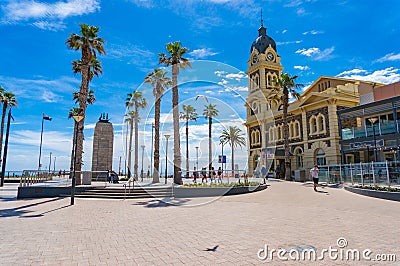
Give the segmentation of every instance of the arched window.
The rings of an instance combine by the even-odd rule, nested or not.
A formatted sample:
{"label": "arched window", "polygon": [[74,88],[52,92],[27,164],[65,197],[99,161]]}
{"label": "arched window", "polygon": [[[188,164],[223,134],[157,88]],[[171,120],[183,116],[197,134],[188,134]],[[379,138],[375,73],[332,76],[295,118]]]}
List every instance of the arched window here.
{"label": "arched window", "polygon": [[315,116],[313,116],[315,115],[311,116],[309,124],[311,125],[309,125],[310,127],[310,133],[312,134],[316,134],[318,130],[317,127],[317,120]]}
{"label": "arched window", "polygon": [[252,131],[251,134],[251,144],[254,145],[255,143],[255,131]]}
{"label": "arched window", "polygon": [[255,135],[256,140],[256,144],[260,144],[260,134],[259,130],[256,130]]}
{"label": "arched window", "polygon": [[323,115],[322,114],[318,114],[317,119],[317,126],[318,132],[325,132],[325,119]]}
{"label": "arched window", "polygon": [[277,140],[281,140],[283,138],[282,133],[282,127],[280,126],[278,126],[278,133]]}
{"label": "arched window", "polygon": [[315,163],[318,165],[326,165],[326,161],[325,152],[321,149],[317,149],[315,152]]}
{"label": "arched window", "polygon": [[275,128],[271,127],[269,129],[269,142],[274,142],[274,129]]}
{"label": "arched window", "polygon": [[289,124],[289,139],[291,139],[295,137],[294,132],[294,124],[295,123],[291,122]]}
{"label": "arched window", "polygon": [[301,148],[299,147],[295,149],[296,165],[298,169],[303,167],[303,152]]}
{"label": "arched window", "polygon": [[295,136],[296,138],[300,138],[300,125],[299,121],[296,121],[295,124],[295,128],[294,126],[295,130]]}

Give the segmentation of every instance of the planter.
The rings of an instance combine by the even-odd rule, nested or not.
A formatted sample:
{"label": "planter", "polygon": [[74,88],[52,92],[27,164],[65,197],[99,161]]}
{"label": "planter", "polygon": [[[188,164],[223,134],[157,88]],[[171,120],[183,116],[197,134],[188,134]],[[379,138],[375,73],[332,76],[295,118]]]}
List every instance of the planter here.
{"label": "planter", "polygon": [[345,186],[345,190],[358,194],[366,196],[372,197],[389,200],[396,201],[400,201],[400,192],[392,192],[375,190],[360,188],[351,187]]}

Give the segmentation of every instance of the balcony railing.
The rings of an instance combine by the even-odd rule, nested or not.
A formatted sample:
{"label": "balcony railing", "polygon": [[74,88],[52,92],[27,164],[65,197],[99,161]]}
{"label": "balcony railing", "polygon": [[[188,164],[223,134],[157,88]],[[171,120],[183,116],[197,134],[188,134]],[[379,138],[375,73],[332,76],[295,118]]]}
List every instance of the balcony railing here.
{"label": "balcony railing", "polygon": [[[342,129],[342,139],[345,140],[353,139],[358,138],[373,137],[374,133],[374,129],[372,125],[371,125],[364,127],[365,126],[353,128],[346,128]],[[397,125],[395,121],[388,121],[382,123],[376,124],[374,125],[375,129],[375,136],[389,134],[396,133],[397,131],[396,127]],[[400,124],[400,120],[398,120],[399,125]]]}

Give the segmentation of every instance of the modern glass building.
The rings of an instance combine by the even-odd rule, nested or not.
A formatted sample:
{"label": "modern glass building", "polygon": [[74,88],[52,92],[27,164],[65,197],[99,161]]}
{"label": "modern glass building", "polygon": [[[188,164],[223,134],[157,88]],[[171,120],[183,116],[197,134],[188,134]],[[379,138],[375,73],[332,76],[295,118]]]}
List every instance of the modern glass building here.
{"label": "modern glass building", "polygon": [[339,128],[341,138],[340,142],[342,162],[346,164],[351,163],[367,162],[400,161],[400,135],[399,131],[400,117],[400,96],[394,97],[338,111]]}

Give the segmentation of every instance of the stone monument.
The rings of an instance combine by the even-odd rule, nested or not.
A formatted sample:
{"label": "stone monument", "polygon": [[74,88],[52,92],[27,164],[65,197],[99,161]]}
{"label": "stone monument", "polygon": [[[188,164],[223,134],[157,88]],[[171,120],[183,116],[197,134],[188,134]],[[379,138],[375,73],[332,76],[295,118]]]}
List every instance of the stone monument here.
{"label": "stone monument", "polygon": [[113,148],[113,139],[114,141],[113,127],[111,122],[109,122],[108,115],[104,113],[100,115],[99,121],[96,124],[94,132],[93,147],[92,162],[92,166],[93,178],[97,178],[99,180],[103,180],[107,178],[105,171],[112,170]]}

